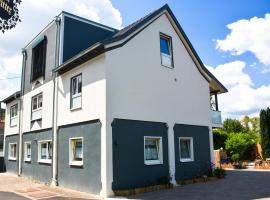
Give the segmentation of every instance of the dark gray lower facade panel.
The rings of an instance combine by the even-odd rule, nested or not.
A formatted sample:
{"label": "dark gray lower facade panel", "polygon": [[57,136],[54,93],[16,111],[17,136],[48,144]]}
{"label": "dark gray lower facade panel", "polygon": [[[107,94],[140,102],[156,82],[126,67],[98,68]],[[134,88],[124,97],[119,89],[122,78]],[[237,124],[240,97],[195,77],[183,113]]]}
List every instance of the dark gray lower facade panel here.
{"label": "dark gray lower facade panel", "polygon": [[[160,178],[169,177],[168,154],[168,150],[167,127],[165,123],[150,122],[142,121],[129,120],[115,119],[112,124],[113,150],[113,180],[112,189],[115,190],[127,189],[146,186],[146,185],[155,184]],[[155,136],[162,137],[163,149],[163,164],[151,165],[145,165],[144,160],[144,136]]]}
{"label": "dark gray lower facade panel", "polygon": [[[59,181],[59,185],[65,187],[85,192],[89,192],[95,194],[99,194],[101,190],[101,124],[98,120],[85,123],[70,125],[64,127],[60,127],[59,132],[59,144],[58,148],[59,154],[58,159]],[[83,166],[71,166],[69,163],[69,152],[70,138],[75,138],[77,137],[83,137]]]}
{"label": "dark gray lower facade panel", "polygon": [[[19,135],[17,134],[15,135],[6,136],[5,141],[5,160],[6,168],[7,172],[14,173],[18,174],[18,167],[19,145]],[[9,144],[11,143],[15,143],[17,144],[16,149],[16,158],[17,156],[16,160],[9,160]]]}
{"label": "dark gray lower facade panel", "polygon": [[[24,133],[23,136],[23,148],[22,171],[22,175],[27,177],[31,177],[33,179],[38,180],[45,183],[49,183],[51,181],[52,175],[52,164],[39,163],[38,160],[38,142],[44,140],[52,140],[52,130],[50,129],[48,130],[43,130],[36,132]],[[24,159],[24,146],[25,142],[31,142],[31,161],[29,162],[25,162]]]}
{"label": "dark gray lower facade panel", "polygon": [[[209,132],[208,127],[204,126],[185,125],[181,124],[176,124],[174,127],[174,131],[175,153],[175,179],[180,180],[191,179],[196,177],[200,177],[208,174],[211,163],[210,155]],[[180,162],[179,137],[193,137],[194,161],[190,162]]]}

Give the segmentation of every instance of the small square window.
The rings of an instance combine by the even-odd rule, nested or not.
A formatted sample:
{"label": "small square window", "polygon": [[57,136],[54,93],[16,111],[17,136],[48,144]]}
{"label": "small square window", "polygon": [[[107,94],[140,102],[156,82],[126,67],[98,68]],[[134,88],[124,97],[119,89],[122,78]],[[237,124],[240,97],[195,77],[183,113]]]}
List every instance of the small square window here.
{"label": "small square window", "polygon": [[69,164],[71,165],[82,166],[83,164],[83,138],[70,138],[69,151]]}
{"label": "small square window", "polygon": [[52,142],[50,141],[39,141],[38,146],[38,162],[43,163],[51,163],[52,157]]}
{"label": "small square window", "polygon": [[189,162],[194,161],[193,143],[193,138],[191,137],[180,137],[179,140],[179,144],[180,160],[182,162]]}
{"label": "small square window", "polygon": [[17,126],[17,122],[18,110],[18,104],[16,104],[10,107],[10,125],[11,127],[16,126]]}
{"label": "small square window", "polygon": [[24,161],[31,161],[31,142],[25,142],[24,149]]}
{"label": "small square window", "polygon": [[17,158],[17,143],[9,143],[9,160],[16,160]]}
{"label": "small square window", "polygon": [[41,93],[33,97],[32,98],[32,112],[31,119],[32,121],[37,120],[42,118],[42,107],[43,97],[42,93]]}
{"label": "small square window", "polygon": [[147,165],[159,164],[163,164],[163,159],[162,154],[163,156],[162,149],[162,137],[157,137],[145,136],[144,139],[144,163]]}
{"label": "small square window", "polygon": [[160,46],[161,60],[161,64],[164,66],[172,68],[173,67],[173,63],[172,46],[172,42],[170,37],[168,36],[166,36],[162,34],[160,36]]}
{"label": "small square window", "polygon": [[71,102],[70,108],[73,109],[81,108],[82,94],[82,76],[81,74],[76,76],[72,78],[71,79],[71,90],[70,95],[71,93],[71,99],[70,104]]}

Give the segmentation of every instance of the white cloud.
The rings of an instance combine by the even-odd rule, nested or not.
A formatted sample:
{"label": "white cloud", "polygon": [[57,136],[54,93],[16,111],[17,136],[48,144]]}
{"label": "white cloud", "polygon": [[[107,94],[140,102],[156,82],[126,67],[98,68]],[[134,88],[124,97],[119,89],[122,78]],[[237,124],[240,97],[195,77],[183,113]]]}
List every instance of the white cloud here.
{"label": "white cloud", "polygon": [[262,109],[270,105],[270,85],[263,85],[259,87],[255,88],[251,78],[248,74],[244,72],[245,66],[246,68],[246,63],[242,61],[236,61],[220,65],[214,68],[208,66],[207,68],[228,88],[229,92],[218,96],[219,98],[220,108],[224,116],[227,117],[239,118],[245,115],[255,115]]}
{"label": "white cloud", "polygon": [[[230,31],[230,32],[225,39],[216,41],[216,48],[226,52],[230,52],[233,55],[240,55],[246,53],[244,52],[249,52],[253,53],[260,62],[269,67],[270,65],[270,14],[266,14],[263,18],[254,17],[250,19],[243,19],[235,22],[231,24],[227,25],[227,27]],[[267,69],[263,69],[265,73]]]}
{"label": "white cloud", "polygon": [[[17,24],[17,26],[13,29],[5,32],[5,34],[0,34],[0,79],[17,76],[21,73],[21,49],[45,27],[57,15],[63,10],[94,21],[116,28],[122,28],[122,18],[120,12],[112,4],[111,0],[23,0],[19,8],[20,17],[22,22]],[[14,92],[20,88],[20,80],[14,79],[8,80],[0,80],[0,100]]]}

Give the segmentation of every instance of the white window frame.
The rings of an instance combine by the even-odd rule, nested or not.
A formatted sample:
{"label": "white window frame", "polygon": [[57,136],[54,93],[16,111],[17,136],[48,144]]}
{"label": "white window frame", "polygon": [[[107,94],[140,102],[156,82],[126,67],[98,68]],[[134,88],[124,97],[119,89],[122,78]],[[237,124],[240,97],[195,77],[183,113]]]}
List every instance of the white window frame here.
{"label": "white window frame", "polygon": [[[32,153],[31,154],[32,148],[32,146],[31,141],[26,141],[28,142],[24,142],[24,161],[27,162],[31,161]],[[30,158],[27,158],[27,145],[29,145],[30,143]]]}
{"label": "white window frame", "polygon": [[[179,137],[179,154],[180,162],[193,162],[194,160],[194,150],[193,141],[193,137]],[[188,140],[190,140],[190,156],[192,157],[188,158],[181,158],[181,142],[180,144],[181,139]]]}
{"label": "white window frame", "polygon": [[[69,165],[74,166],[83,166],[84,154],[84,150],[83,152],[84,147],[83,147],[84,145],[83,141],[83,137],[72,137],[74,138],[69,138]],[[82,140],[82,161],[77,161],[73,160],[72,144],[72,140]]]}
{"label": "white window frame", "polygon": [[[43,93],[40,93],[32,97],[31,106],[31,119],[32,121],[42,119],[42,115],[43,99]],[[40,112],[40,116],[39,118],[33,119],[33,113],[34,113],[36,112]],[[36,109],[32,108],[34,107],[34,99],[37,99],[37,107]],[[40,103],[40,96],[42,100],[41,102],[42,104],[41,108],[39,105]]]}
{"label": "white window frame", "polygon": [[[82,73],[79,74],[75,76],[71,77],[70,95],[70,110],[74,110],[82,108]],[[81,79],[81,92],[79,93],[77,93],[73,95],[73,81],[74,79],[78,79],[80,77]],[[76,107],[73,106],[73,99],[78,98],[80,97],[80,105],[79,105]],[[77,81],[77,90],[79,87],[78,80]]]}
{"label": "white window frame", "polygon": [[38,141],[38,163],[48,163],[48,164],[52,163],[52,159],[42,159],[41,156],[41,144],[47,143],[47,147],[46,151],[47,157],[49,154],[48,147],[48,143],[51,142],[51,149],[52,147],[52,140],[40,140],[42,141]]}
{"label": "white window frame", "polygon": [[[18,114],[18,103],[15,104],[10,107],[10,127],[14,127],[17,126],[18,122],[17,120]],[[16,116],[12,116],[12,110],[16,108],[17,110],[17,111],[16,114],[17,112]],[[12,121],[16,121],[13,125]]]}
{"label": "white window frame", "polygon": [[[147,165],[152,165],[163,164],[163,146],[162,137],[156,136],[144,136],[144,164]],[[156,160],[146,160],[145,145],[145,140],[149,138],[150,139],[159,139],[159,144],[158,159]]]}
{"label": "white window frame", "polygon": [[[160,33],[159,38],[160,41],[161,39],[162,38],[168,41],[169,49],[170,54],[169,55],[162,53],[161,46],[160,47],[161,64],[161,65],[169,68],[174,68],[173,59],[172,41],[172,38],[169,36],[162,33]],[[164,63],[163,61],[163,57],[168,58],[166,59],[170,59],[171,64],[169,65]]]}
{"label": "white window frame", "polygon": [[[8,158],[9,160],[13,160],[16,161],[17,159],[17,152],[18,154],[17,149],[17,143],[9,143],[9,148],[8,153],[9,151]],[[16,145],[16,153],[15,158],[13,154],[11,157],[11,146],[14,146],[12,145]]]}

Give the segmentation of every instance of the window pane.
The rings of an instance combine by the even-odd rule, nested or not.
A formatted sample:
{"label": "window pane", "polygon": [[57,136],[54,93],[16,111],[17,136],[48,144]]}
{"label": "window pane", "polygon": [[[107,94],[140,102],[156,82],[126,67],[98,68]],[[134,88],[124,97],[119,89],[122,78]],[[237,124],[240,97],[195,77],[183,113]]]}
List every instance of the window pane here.
{"label": "window pane", "polygon": [[72,103],[71,101],[72,105],[71,107],[73,108],[77,108],[81,107],[81,96],[77,96],[79,97],[73,97],[72,99]]}
{"label": "window pane", "polygon": [[31,144],[26,144],[26,158],[31,158]]}
{"label": "window pane", "polygon": [[37,97],[34,97],[33,100],[33,110],[37,109]]}
{"label": "window pane", "polygon": [[146,160],[158,160],[158,148],[159,140],[157,139],[146,139],[145,142],[145,154]]}
{"label": "window pane", "polygon": [[189,139],[181,139],[180,142],[180,155],[182,159],[190,159],[191,157],[190,141]]}
{"label": "window pane", "polygon": [[41,94],[39,97],[38,95],[38,108],[42,108],[42,104],[43,98]]}
{"label": "window pane", "polygon": [[41,146],[41,159],[46,159],[47,157],[47,143],[42,143]]}
{"label": "window pane", "polygon": [[72,95],[75,95],[77,92],[77,78],[76,77],[72,79]]}
{"label": "window pane", "polygon": [[17,154],[16,149],[17,151],[16,146],[16,144],[14,144],[13,147],[14,150],[12,151],[14,152],[13,157],[16,157],[16,152]]}
{"label": "window pane", "polygon": [[48,144],[48,159],[52,159],[52,144],[50,141]]}
{"label": "window pane", "polygon": [[83,156],[82,147],[82,140],[75,140],[74,143],[75,148],[74,149],[74,160],[78,161],[82,161]]}
{"label": "window pane", "polygon": [[81,93],[82,85],[82,79],[81,75],[79,76],[78,77],[78,93]]}
{"label": "window pane", "polygon": [[169,55],[170,55],[170,53],[169,40],[161,37],[160,39],[160,43],[161,53],[163,53]]}

